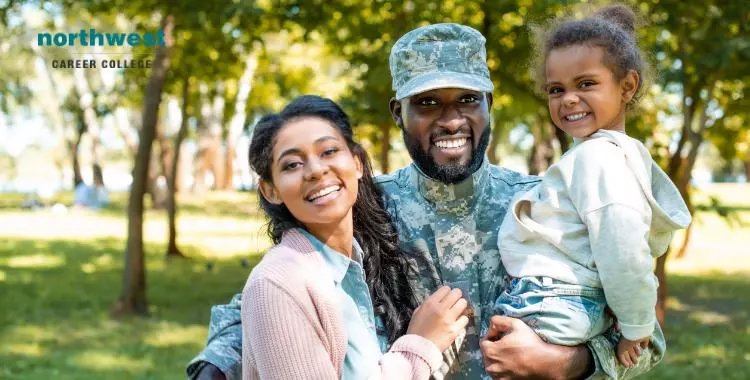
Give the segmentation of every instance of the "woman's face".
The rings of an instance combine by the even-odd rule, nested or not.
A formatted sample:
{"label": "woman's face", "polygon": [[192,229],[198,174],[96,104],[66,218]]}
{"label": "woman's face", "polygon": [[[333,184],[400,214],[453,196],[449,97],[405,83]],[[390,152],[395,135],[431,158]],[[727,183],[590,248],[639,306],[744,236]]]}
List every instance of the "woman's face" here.
{"label": "woman's face", "polygon": [[363,176],[362,163],[348,148],[346,141],[336,127],[326,120],[316,117],[302,117],[286,123],[278,132],[272,150],[271,182],[261,181],[260,189],[264,197],[273,204],[284,204],[295,218],[307,227],[313,229],[317,226],[331,225],[344,221],[348,217],[351,221],[351,210],[357,197],[358,189],[358,180]]}

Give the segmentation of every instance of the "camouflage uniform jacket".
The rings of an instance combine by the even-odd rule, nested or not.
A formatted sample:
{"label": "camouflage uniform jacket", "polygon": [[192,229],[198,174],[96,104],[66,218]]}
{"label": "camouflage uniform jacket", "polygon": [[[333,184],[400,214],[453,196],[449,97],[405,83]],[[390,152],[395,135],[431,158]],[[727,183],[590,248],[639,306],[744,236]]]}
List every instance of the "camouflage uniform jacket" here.
{"label": "camouflage uniform jacket", "polygon": [[[516,193],[527,190],[540,182],[537,177],[527,176],[489,164],[485,158],[485,162],[473,176],[458,184],[448,185],[428,178],[413,164],[390,175],[379,176],[376,181],[383,190],[387,209],[395,223],[403,249],[409,252],[421,275],[411,280],[421,298],[425,298],[443,284],[461,288],[472,305],[474,316],[465,336],[460,337],[454,346],[445,353],[445,361],[441,373],[436,373],[435,378],[458,379],[480,379],[486,377],[478,339],[487,329],[493,304],[503,288],[508,285],[509,279],[501,263],[497,247],[498,230],[511,200]],[[213,307],[207,347],[188,366],[188,375],[196,373],[203,361],[209,361],[224,371],[228,379],[239,379],[241,338],[239,299],[236,295],[231,304]],[[617,336],[613,331],[592,340],[588,345],[594,355],[596,370],[592,378],[629,378],[647,371],[660,361],[665,349],[664,338],[657,325],[649,350],[645,350],[636,367],[627,369],[618,364],[614,352]]]}

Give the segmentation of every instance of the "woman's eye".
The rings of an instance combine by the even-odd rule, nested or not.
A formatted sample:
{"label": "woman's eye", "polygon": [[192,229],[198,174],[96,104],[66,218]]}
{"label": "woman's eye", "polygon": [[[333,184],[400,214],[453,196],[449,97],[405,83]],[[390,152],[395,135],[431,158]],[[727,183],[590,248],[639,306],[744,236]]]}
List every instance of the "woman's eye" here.
{"label": "woman's eye", "polygon": [[330,149],[326,149],[323,153],[324,156],[329,156],[334,154],[338,152],[340,150],[337,148],[328,148]]}
{"label": "woman's eye", "polygon": [[291,163],[287,163],[282,166],[282,171],[292,170],[297,168],[301,166],[302,164],[299,162],[289,162]]}

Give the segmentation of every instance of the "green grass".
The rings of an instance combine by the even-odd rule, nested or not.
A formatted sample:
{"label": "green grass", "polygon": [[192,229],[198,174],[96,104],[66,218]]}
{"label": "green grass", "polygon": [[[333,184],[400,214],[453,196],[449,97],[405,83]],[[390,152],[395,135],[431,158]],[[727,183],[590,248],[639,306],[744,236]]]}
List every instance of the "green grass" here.
{"label": "green grass", "polygon": [[[151,316],[145,319],[111,320],[107,311],[121,290],[126,227],[126,194],[113,194],[113,205],[98,213],[76,210],[61,214],[44,211],[20,211],[15,208],[23,197],[16,195],[2,195],[0,201],[0,379],[184,379],[184,365],[204,346],[211,305],[226,302],[241,289],[250,270],[241,266],[243,258],[257,263],[259,251],[269,243],[262,237],[262,223],[257,214],[255,195],[247,193],[211,193],[197,196],[183,195],[179,226],[181,247],[193,260],[165,261],[163,255],[166,227],[164,211],[149,210],[146,215],[147,285]],[[668,354],[664,362],[646,377],[653,379],[746,379],[750,373],[750,307],[750,212],[742,210],[750,204],[750,185],[721,186],[712,186],[696,196],[699,202],[708,202],[708,195],[718,196],[724,204],[737,209],[742,226],[731,228],[714,213],[702,212],[686,258],[669,262],[669,311],[667,324]],[[69,204],[70,194],[61,194],[56,200]]]}

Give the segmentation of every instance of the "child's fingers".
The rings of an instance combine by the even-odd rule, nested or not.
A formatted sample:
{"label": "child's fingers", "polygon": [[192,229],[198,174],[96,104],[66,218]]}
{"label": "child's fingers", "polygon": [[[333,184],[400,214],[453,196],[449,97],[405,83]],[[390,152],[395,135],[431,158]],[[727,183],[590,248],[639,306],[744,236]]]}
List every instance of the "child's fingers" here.
{"label": "child's fingers", "polygon": [[636,357],[640,357],[641,353],[641,350],[640,345],[635,345],[634,347],[633,345],[633,350]]}
{"label": "child's fingers", "polygon": [[628,355],[626,350],[625,352],[623,352],[618,355],[619,357],[620,362],[627,368],[629,368],[631,367],[631,363]]}
{"label": "child's fingers", "polygon": [[640,347],[644,349],[646,349],[648,347],[648,343],[650,342],[647,341],[643,341],[641,342],[640,343]]}
{"label": "child's fingers", "polygon": [[631,362],[631,367],[635,365],[638,361],[638,357],[635,351],[631,349],[628,353],[629,353],[630,358]]}

